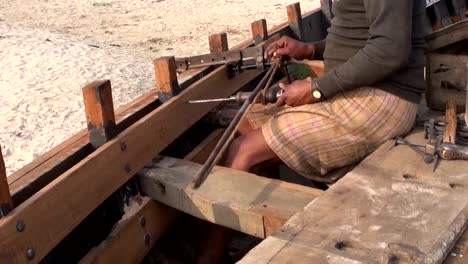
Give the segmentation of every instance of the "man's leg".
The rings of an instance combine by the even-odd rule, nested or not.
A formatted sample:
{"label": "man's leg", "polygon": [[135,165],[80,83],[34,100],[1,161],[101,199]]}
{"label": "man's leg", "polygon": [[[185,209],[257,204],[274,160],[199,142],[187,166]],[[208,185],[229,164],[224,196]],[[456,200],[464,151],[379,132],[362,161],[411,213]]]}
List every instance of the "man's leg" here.
{"label": "man's leg", "polygon": [[[241,136],[237,138],[231,143],[227,156],[226,167],[228,167],[244,171],[248,171],[254,166],[262,162],[278,158],[268,145],[263,135],[261,128],[252,130],[247,133],[248,127],[244,126],[245,131],[240,131]],[[198,263],[220,263],[233,234],[231,230],[221,226],[213,225],[206,238],[206,245],[200,256],[199,255]],[[246,132],[245,134],[241,132]]]}

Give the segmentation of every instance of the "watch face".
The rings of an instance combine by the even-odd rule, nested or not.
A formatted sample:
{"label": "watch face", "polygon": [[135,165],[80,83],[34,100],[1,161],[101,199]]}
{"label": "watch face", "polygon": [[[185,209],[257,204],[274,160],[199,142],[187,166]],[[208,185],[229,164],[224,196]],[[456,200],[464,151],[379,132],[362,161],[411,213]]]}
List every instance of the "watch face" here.
{"label": "watch face", "polygon": [[322,96],[321,92],[317,90],[314,90],[313,93],[313,97],[317,99],[320,99]]}

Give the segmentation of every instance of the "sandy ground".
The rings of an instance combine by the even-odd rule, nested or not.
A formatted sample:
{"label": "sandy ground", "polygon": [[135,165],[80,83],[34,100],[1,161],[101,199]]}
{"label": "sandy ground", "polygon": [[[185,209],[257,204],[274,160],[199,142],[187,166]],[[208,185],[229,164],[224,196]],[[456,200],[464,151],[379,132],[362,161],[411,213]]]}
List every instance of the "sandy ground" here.
{"label": "sandy ground", "polygon": [[[0,142],[7,167],[7,173],[10,174],[85,127],[85,119],[81,94],[81,89],[86,83],[98,79],[110,79],[112,83],[114,103],[117,108],[154,87],[152,59],[164,55],[193,55],[207,52],[207,36],[212,33],[227,32],[231,47],[250,37],[250,22],[265,17],[270,27],[286,20],[285,5],[298,1],[260,0],[197,0],[191,1],[157,0],[12,0],[0,2],[0,125]],[[300,2],[303,12],[317,8],[319,4],[317,0]]]}

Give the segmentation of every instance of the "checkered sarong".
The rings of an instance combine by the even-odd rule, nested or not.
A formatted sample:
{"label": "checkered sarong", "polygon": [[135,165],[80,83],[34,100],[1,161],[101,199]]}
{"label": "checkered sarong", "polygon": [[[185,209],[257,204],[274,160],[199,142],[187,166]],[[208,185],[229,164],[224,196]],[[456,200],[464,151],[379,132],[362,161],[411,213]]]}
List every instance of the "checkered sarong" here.
{"label": "checkered sarong", "polygon": [[367,156],[388,139],[408,133],[413,126],[418,108],[417,104],[409,102],[396,96],[379,89],[365,87],[339,94],[334,97],[319,103],[305,105],[297,107],[277,107],[273,105],[254,105],[247,116],[253,128],[261,128],[267,143],[280,159],[297,172],[306,177],[317,180],[317,175],[322,176],[331,170],[358,162]]}

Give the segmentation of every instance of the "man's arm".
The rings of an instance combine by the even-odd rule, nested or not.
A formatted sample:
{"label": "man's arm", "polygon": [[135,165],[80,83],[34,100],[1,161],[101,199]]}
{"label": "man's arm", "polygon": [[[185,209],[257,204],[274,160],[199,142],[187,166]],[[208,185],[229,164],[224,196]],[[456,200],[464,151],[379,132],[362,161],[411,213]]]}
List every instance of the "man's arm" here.
{"label": "man's arm", "polygon": [[324,38],[323,40],[314,42],[312,42],[312,46],[313,44],[315,48],[315,51],[312,58],[309,59],[316,60],[324,60],[323,56],[325,48],[326,42],[326,41]]}
{"label": "man's arm", "polygon": [[397,71],[407,64],[411,53],[411,49],[413,0],[364,0],[367,17],[370,26],[369,33],[369,37],[365,46],[346,62],[340,66],[328,72],[323,76],[317,79],[318,86],[323,94],[327,97],[333,96],[336,93],[360,87],[369,86],[379,82]]}

